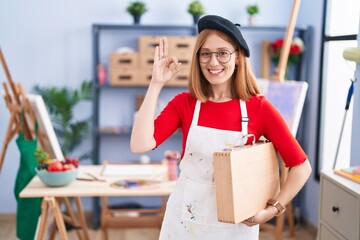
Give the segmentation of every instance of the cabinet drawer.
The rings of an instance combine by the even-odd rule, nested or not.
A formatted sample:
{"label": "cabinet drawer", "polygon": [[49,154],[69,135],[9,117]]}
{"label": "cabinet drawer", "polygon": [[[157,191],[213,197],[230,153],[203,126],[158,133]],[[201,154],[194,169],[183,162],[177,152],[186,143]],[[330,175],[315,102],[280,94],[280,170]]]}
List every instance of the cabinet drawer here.
{"label": "cabinet drawer", "polygon": [[321,212],[320,216],[322,220],[326,222],[339,233],[347,239],[359,239],[360,214],[359,199],[354,196],[348,192],[342,189],[337,185],[325,178],[323,178],[321,198]]}
{"label": "cabinet drawer", "polygon": [[330,230],[325,226],[322,224],[320,224],[319,233],[319,240],[346,240],[345,238],[337,236],[337,235]]}

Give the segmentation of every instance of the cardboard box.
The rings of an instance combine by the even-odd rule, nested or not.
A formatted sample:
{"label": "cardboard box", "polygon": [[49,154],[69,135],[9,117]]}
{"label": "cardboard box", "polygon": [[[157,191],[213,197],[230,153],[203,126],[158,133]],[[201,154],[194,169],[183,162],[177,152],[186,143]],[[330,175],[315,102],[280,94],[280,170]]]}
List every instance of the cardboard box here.
{"label": "cardboard box", "polygon": [[[180,72],[176,74],[173,78],[166,83],[166,86],[177,86],[181,87],[182,86],[186,87],[188,83],[188,78],[190,70],[191,69],[183,66],[182,65]],[[140,86],[141,85],[146,86],[150,83],[152,76],[152,66],[146,66],[148,67],[143,67],[139,73],[139,78],[138,78]]]}
{"label": "cardboard box", "polygon": [[279,170],[278,157],[277,152],[272,143],[257,143],[257,144],[230,151],[222,151],[214,153],[214,171],[216,195],[218,220],[221,222],[232,223],[239,223],[255,215],[260,210],[266,208],[266,203],[270,198],[274,198],[280,189]]}
{"label": "cardboard box", "polygon": [[149,84],[151,80],[152,74],[152,65],[150,66],[142,67],[140,72],[139,70],[139,82],[144,86],[150,85]]}
{"label": "cardboard box", "polygon": [[189,77],[190,67],[189,67],[182,65],[181,68],[181,70],[165,85],[170,86],[182,86],[186,87],[188,85],[188,81]]}
{"label": "cardboard box", "polygon": [[110,57],[110,68],[125,68],[123,67],[130,68],[137,68],[139,64],[138,55],[138,53],[112,53]]}
{"label": "cardboard box", "polygon": [[175,56],[179,59],[185,59],[191,62],[196,41],[197,37],[195,36],[170,36],[168,37],[169,47],[169,52],[171,55]]}
{"label": "cardboard box", "polygon": [[155,49],[156,46],[159,45],[160,39],[163,37],[161,36],[140,36],[139,39],[139,55],[140,55],[139,59],[140,63],[140,67],[145,67],[152,66],[154,57]]}
{"label": "cardboard box", "polygon": [[134,68],[131,68],[123,67],[121,68],[112,68],[110,74],[110,85],[115,86],[137,86],[141,85],[140,81],[139,80],[139,73],[138,69]]}
{"label": "cardboard box", "polygon": [[[177,57],[180,62],[186,67],[190,66],[192,59],[193,51],[195,44],[196,40],[196,36],[166,36],[168,40],[169,46],[169,56],[173,56]],[[143,67],[152,66],[154,57],[155,49],[156,46],[159,45],[160,39],[164,36],[139,36],[139,55],[140,66]]]}

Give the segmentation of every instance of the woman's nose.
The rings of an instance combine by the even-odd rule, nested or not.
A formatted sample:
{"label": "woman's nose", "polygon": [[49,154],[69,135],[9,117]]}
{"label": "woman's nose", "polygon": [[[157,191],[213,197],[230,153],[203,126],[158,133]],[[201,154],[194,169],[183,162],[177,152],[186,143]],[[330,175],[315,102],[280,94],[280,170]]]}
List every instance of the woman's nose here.
{"label": "woman's nose", "polygon": [[215,52],[211,53],[209,64],[210,63],[211,65],[215,65],[219,64],[219,62],[217,58],[217,54],[218,53]]}

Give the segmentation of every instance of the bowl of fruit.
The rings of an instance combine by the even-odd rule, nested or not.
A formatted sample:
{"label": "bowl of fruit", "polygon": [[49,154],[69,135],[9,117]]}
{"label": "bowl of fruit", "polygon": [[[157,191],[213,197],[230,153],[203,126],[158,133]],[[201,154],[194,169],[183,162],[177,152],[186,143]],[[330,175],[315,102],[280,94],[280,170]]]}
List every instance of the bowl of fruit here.
{"label": "bowl of fruit", "polygon": [[65,186],[69,184],[75,180],[78,172],[79,160],[76,158],[67,157],[63,160],[54,160],[47,158],[37,158],[39,163],[35,170],[38,176],[43,183],[48,186],[53,187],[58,187]]}

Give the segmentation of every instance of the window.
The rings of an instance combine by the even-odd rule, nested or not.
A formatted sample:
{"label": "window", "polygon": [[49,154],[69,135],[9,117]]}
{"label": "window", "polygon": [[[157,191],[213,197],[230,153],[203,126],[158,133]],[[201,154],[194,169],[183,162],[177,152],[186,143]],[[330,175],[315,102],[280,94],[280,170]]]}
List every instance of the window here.
{"label": "window", "polygon": [[[350,62],[345,60],[342,55],[345,48],[357,46],[356,36],[359,28],[360,10],[360,0],[347,0],[343,1],[333,0],[325,0],[325,19],[323,24],[322,51],[320,81],[320,123],[319,127],[320,131],[318,141],[318,159],[316,167],[318,177],[321,170],[332,169],[337,155],[337,167],[346,166],[350,163],[352,112],[353,99],[352,99],[349,110],[345,112],[345,107],[348,90],[351,84],[350,79],[353,79],[356,66],[354,62]],[[341,141],[339,141],[343,122],[344,126]]]}

